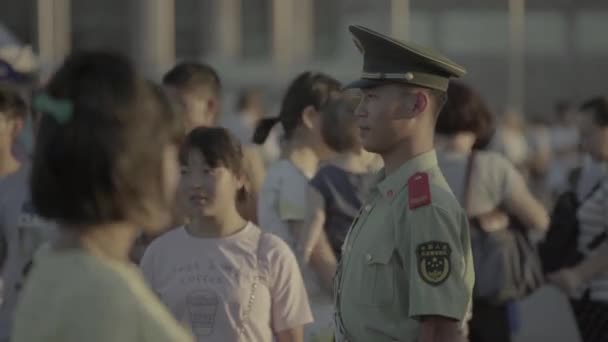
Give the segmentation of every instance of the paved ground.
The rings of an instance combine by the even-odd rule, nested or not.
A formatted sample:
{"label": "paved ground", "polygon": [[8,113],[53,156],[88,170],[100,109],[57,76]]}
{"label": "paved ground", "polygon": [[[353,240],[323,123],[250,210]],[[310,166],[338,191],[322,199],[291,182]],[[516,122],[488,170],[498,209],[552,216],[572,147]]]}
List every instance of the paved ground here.
{"label": "paved ground", "polygon": [[552,287],[545,287],[521,303],[522,323],[522,329],[513,341],[515,342],[580,342],[569,306],[565,297]]}

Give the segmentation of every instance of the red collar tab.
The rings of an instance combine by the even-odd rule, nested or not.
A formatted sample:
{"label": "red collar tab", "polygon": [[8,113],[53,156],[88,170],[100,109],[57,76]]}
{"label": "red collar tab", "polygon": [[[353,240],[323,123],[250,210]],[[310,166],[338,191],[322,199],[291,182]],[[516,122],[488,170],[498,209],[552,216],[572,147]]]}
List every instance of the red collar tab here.
{"label": "red collar tab", "polygon": [[419,172],[415,174],[408,179],[408,203],[410,209],[416,209],[431,204],[431,196],[428,173]]}

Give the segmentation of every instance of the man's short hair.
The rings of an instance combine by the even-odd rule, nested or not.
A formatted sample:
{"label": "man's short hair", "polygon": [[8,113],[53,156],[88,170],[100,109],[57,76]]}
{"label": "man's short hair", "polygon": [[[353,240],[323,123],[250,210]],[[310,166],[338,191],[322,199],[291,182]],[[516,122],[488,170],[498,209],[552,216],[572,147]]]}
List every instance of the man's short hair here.
{"label": "man's short hair", "polygon": [[585,112],[589,112],[593,117],[594,123],[601,127],[605,127],[608,126],[608,98],[604,96],[599,96],[591,99],[585,102],[580,106],[580,110]]}
{"label": "man's short hair", "polygon": [[215,69],[209,65],[196,62],[182,62],[175,66],[165,74],[162,81],[164,85],[174,87],[181,91],[198,91],[209,92],[213,95],[218,97],[221,93],[221,81]]}

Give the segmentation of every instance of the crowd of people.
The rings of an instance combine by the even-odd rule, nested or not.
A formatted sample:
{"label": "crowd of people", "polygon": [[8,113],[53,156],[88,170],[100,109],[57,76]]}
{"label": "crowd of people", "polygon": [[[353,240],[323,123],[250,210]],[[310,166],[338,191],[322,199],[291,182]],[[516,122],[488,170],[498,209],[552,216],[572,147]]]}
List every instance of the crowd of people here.
{"label": "crowd of people", "polygon": [[[456,341],[453,334],[473,342],[510,342],[518,327],[517,302],[548,282],[569,296],[583,342],[608,341],[608,178],[608,97],[595,97],[578,106],[558,105],[552,125],[526,121],[514,112],[497,119],[476,90],[462,81],[445,81],[465,73],[453,65],[358,28],[352,29],[362,52],[368,43],[379,51],[401,48],[419,69],[399,81],[364,76],[365,83],[345,86],[328,74],[309,70],[297,75],[285,90],[277,117],[265,114],[262,91],[247,89],[240,94],[234,115],[224,111],[221,71],[199,62],[181,62],[165,74],[160,85],[145,79],[128,58],[99,50],[70,54],[48,82],[33,90],[7,80],[0,86],[0,262],[1,276],[0,341],[281,341]],[[549,261],[544,253],[566,234],[573,238],[578,259],[543,271],[542,282],[524,293],[500,295],[480,287],[497,281],[479,257],[487,238],[517,230],[531,246],[538,246],[540,253],[519,255],[520,259],[537,258],[544,265]],[[551,213],[565,193],[576,194],[570,212]],[[413,157],[400,167],[405,151],[392,147],[411,137],[420,137],[420,143],[407,143]],[[565,214],[577,226],[564,233],[553,228]],[[414,227],[394,234],[379,226]],[[419,323],[399,324],[403,316]],[[427,78],[415,84],[418,71]],[[454,333],[445,323],[456,322]],[[363,55],[366,60],[381,56]]]}

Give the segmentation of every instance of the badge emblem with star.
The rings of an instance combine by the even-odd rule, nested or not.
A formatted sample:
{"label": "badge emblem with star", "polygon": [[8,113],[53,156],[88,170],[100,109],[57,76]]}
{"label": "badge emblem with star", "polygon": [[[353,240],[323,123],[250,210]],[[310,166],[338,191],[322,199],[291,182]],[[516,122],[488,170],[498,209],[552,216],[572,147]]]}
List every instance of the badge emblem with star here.
{"label": "badge emblem with star", "polygon": [[444,282],[449,276],[451,269],[450,259],[451,249],[448,243],[437,241],[430,241],[419,244],[416,249],[417,262],[418,266],[418,272],[423,281],[431,285],[436,286]]}

